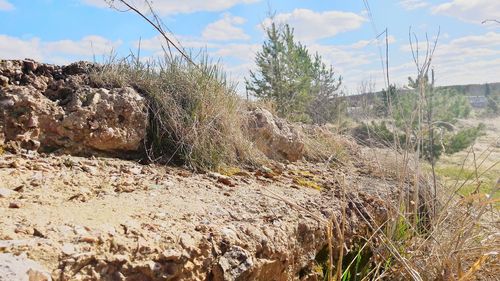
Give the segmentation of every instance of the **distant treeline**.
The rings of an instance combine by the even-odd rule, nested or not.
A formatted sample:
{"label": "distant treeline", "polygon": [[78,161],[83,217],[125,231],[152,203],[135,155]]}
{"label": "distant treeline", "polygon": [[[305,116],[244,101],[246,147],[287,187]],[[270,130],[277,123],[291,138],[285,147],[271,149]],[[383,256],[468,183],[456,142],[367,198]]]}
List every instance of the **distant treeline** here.
{"label": "distant treeline", "polygon": [[[500,82],[495,83],[477,84],[460,85],[456,85],[444,86],[436,87],[436,90],[452,90],[467,96],[479,96],[500,95]],[[382,95],[382,91],[377,91],[379,92],[375,92],[353,95],[345,96],[350,106],[356,106],[363,101],[369,100],[373,99]],[[398,92],[402,94],[411,92],[411,90],[405,89],[398,89]]]}

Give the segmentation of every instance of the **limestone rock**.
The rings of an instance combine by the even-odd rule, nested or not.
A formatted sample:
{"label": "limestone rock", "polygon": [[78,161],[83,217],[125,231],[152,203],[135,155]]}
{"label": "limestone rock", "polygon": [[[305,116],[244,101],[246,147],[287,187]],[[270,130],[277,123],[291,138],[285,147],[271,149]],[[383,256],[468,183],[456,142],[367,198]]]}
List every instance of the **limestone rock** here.
{"label": "limestone rock", "polygon": [[249,271],[254,267],[254,263],[251,256],[247,251],[242,248],[238,246],[232,246],[224,255],[219,258],[218,267],[214,270],[215,280],[225,280],[230,281],[241,280],[245,280],[246,275],[248,275]]}
{"label": "limestone rock", "polygon": [[131,88],[119,88],[110,90],[93,88],[83,86],[73,91],[65,89],[59,90],[57,98],[51,100],[38,90],[30,86],[11,86],[4,90],[4,98],[10,106],[6,106],[4,110],[4,129],[6,141],[17,141],[21,143],[21,147],[31,150],[49,151],[59,149],[71,154],[90,154],[94,152],[113,152],[138,151],[146,133],[147,121],[147,113],[144,98]]}
{"label": "limestone rock", "polygon": [[10,189],[0,187],[0,198],[6,198],[11,196],[14,191],[13,191]]}
{"label": "limestone rock", "polygon": [[89,80],[89,73],[98,66],[90,63],[78,62],[64,67],[40,63],[28,60],[0,60],[0,129],[6,142],[14,142],[16,147],[43,152],[51,152],[57,150],[66,153],[83,155],[94,154],[107,154],[128,156],[133,152],[138,151],[146,134],[147,120],[146,100],[133,89],[128,87],[109,89],[91,87]]}
{"label": "limestone rock", "polygon": [[296,161],[303,158],[304,144],[298,131],[297,131],[284,120],[273,115],[267,110],[261,108],[257,108],[249,112],[248,119],[248,128],[258,148],[267,156],[273,159],[281,160]]}

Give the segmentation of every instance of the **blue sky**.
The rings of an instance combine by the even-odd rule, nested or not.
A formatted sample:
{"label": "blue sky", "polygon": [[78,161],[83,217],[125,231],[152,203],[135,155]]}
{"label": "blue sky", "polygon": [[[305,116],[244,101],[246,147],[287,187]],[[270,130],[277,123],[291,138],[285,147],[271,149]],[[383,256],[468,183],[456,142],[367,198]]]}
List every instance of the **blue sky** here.
{"label": "blue sky", "polygon": [[[220,58],[231,78],[240,84],[241,92],[243,79],[254,67],[254,57],[265,38],[261,24],[266,24],[269,7],[274,10],[277,21],[290,23],[295,29],[296,37],[313,51],[317,52],[344,77],[344,89],[350,93],[356,93],[363,82],[369,82],[376,90],[384,87],[379,46],[385,49],[385,42],[376,42],[375,34],[389,28],[389,57],[391,81],[404,86],[408,75],[415,75],[416,70],[409,47],[408,34],[410,26],[420,40],[424,42],[426,33],[432,40],[440,27],[441,33],[433,64],[439,85],[495,82],[500,82],[500,24],[495,22],[481,23],[484,19],[500,19],[500,0],[494,0],[375,0],[368,1],[373,17],[372,22],[363,0],[268,0],[154,0],[154,6],[166,25],[186,48],[197,50],[204,47],[216,59]],[[46,62],[64,64],[77,60],[101,60],[113,51],[123,56],[136,49],[140,38],[143,57],[148,57],[160,54],[162,41],[155,31],[135,14],[119,12],[108,8],[104,0],[0,0],[0,59],[31,58]],[[129,0],[138,4],[141,0]]]}

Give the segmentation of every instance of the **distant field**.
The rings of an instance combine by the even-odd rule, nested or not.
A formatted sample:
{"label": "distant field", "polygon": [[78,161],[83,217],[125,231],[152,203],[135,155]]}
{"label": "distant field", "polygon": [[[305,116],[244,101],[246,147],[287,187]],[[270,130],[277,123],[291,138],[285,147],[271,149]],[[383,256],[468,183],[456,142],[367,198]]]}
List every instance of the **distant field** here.
{"label": "distant field", "polygon": [[500,198],[500,191],[493,192],[495,186],[500,176],[500,117],[491,119],[473,119],[461,121],[460,125],[473,126],[483,122],[486,126],[486,134],[478,139],[472,148],[450,155],[443,155],[437,164],[436,171],[447,187],[451,188],[455,188],[460,195],[468,195],[475,191],[478,186],[477,176],[480,182],[479,193],[488,194],[493,198]]}

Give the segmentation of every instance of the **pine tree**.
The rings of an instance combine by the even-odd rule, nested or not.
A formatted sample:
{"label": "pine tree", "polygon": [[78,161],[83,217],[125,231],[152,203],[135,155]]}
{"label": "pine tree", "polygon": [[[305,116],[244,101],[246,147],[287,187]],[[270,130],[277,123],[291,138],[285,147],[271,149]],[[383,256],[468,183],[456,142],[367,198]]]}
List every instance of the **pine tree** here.
{"label": "pine tree", "polygon": [[336,78],[332,67],[327,67],[318,54],[313,57],[305,46],[295,40],[292,28],[287,24],[280,26],[273,23],[266,29],[267,39],[264,43],[260,52],[256,56],[257,72],[250,71],[250,77],[246,81],[247,90],[257,98],[273,101],[277,107],[278,115],[297,121],[308,121],[318,123],[323,123],[332,120],[335,109],[335,100],[342,78]]}

